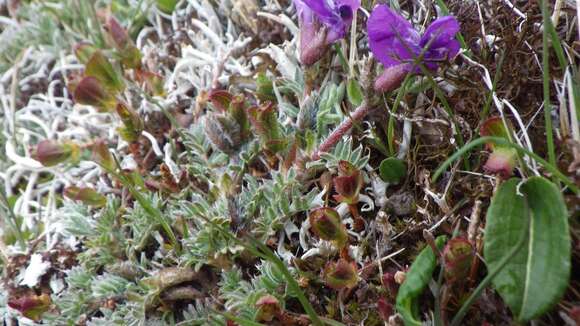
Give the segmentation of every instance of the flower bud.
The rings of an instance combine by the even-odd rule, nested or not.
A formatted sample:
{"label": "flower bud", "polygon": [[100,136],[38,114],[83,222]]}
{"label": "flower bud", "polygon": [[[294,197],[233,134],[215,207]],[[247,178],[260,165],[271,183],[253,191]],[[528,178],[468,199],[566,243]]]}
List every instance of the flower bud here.
{"label": "flower bud", "polygon": [[[517,162],[517,151],[511,147],[499,145],[492,143],[487,143],[486,147],[493,151],[483,167],[486,172],[494,174],[499,174],[500,178],[507,179],[512,175]],[[507,126],[500,117],[491,117],[483,123],[480,129],[480,136],[491,136],[504,138],[506,141],[511,141],[509,136],[513,134],[511,125],[507,121]]]}
{"label": "flower bud", "polygon": [[380,298],[377,302],[377,311],[379,315],[383,321],[388,321],[389,319],[394,313],[393,305],[384,298]]}
{"label": "flower bud", "polygon": [[51,302],[49,294],[44,293],[40,295],[30,294],[26,295],[16,298],[10,297],[7,302],[8,306],[21,312],[23,316],[30,319],[34,321],[39,321],[43,313],[47,311],[50,307]]}
{"label": "flower bud", "polygon": [[256,306],[258,309],[256,319],[256,321],[261,322],[271,322],[275,317],[281,313],[281,309],[280,304],[277,298],[268,294],[263,296],[256,302]]}
{"label": "flower bud", "polygon": [[376,79],[374,83],[374,87],[375,91],[380,92],[387,92],[392,91],[399,87],[409,72],[411,66],[408,64],[400,64],[398,65],[392,66],[385,69],[381,75]]}
{"label": "flower bud", "polygon": [[227,116],[216,114],[207,114],[203,120],[204,126],[204,130],[210,141],[214,146],[223,152],[230,154],[236,152],[241,144],[241,140],[240,129],[237,123]]}
{"label": "flower bud", "polygon": [[361,172],[348,161],[341,160],[338,164],[338,169],[339,175],[333,179],[334,186],[337,193],[339,193],[333,197],[338,201],[352,205],[358,203],[358,197],[364,181]]}
{"label": "flower bud", "polygon": [[444,248],[443,253],[445,277],[449,282],[453,282],[464,279],[468,276],[474,256],[474,251],[470,242],[466,238],[460,237],[449,240]]}
{"label": "flower bud", "polygon": [[512,148],[500,147],[496,147],[488,158],[483,168],[488,173],[493,174],[497,174],[503,179],[507,179],[511,176],[516,165],[517,159],[517,151]]}
{"label": "flower bud", "polygon": [[79,147],[75,144],[70,142],[60,143],[56,141],[52,140],[43,140],[37,144],[35,156],[35,159],[45,166],[53,166],[68,160],[78,158],[80,151]]}
{"label": "flower bud", "polygon": [[308,23],[303,25],[300,31],[300,61],[303,65],[308,66],[312,65],[322,58],[328,49],[329,45],[327,42],[327,29],[319,24],[313,23]]}
{"label": "flower bud", "polygon": [[358,277],[357,270],[356,266],[354,262],[349,262],[344,259],[340,259],[336,262],[329,262],[324,270],[324,276],[326,285],[336,290],[339,290],[345,288],[352,288],[358,284]]}
{"label": "flower bud", "polygon": [[70,186],[64,189],[64,195],[68,198],[73,200],[80,201],[88,205],[98,207],[103,207],[106,203],[106,197],[100,194],[94,190],[90,188],[81,188],[74,186]]}
{"label": "flower bud", "polygon": [[120,75],[109,61],[103,54],[101,51],[97,50],[91,57],[86,64],[85,72],[85,76],[95,77],[105,88],[115,93],[121,92],[124,88],[124,84]]}
{"label": "flower bud", "polygon": [[77,84],[74,93],[74,100],[78,103],[86,105],[90,105],[96,107],[100,112],[104,112],[109,111],[110,108],[114,106],[115,99],[101,84],[96,78],[92,77],[85,77]]}
{"label": "flower bud", "polygon": [[328,207],[323,207],[311,211],[309,215],[309,221],[313,232],[320,238],[327,241],[332,241],[337,247],[341,248],[346,245],[348,238],[346,229],[338,213],[335,209]]}

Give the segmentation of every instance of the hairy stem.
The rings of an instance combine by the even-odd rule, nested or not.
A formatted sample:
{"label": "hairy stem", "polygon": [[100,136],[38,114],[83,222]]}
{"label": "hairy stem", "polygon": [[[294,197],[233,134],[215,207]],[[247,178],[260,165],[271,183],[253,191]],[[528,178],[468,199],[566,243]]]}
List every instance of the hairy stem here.
{"label": "hairy stem", "polygon": [[366,101],[359,107],[337,127],[332,132],[326,139],[317,149],[312,156],[312,160],[317,160],[320,158],[320,154],[326,152],[330,151],[335,144],[351,129],[354,123],[362,120],[370,112],[371,108]]}

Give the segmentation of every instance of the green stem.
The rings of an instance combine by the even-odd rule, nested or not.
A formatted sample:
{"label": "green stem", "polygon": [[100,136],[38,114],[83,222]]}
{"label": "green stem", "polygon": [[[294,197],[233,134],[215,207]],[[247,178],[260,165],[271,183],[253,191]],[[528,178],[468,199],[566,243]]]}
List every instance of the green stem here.
{"label": "green stem", "polygon": [[5,191],[0,191],[0,197],[5,205],[8,212],[8,214],[10,218],[8,219],[7,220],[10,225],[13,229],[15,233],[18,242],[20,246],[23,251],[26,247],[26,244],[24,238],[24,237],[18,225],[17,219],[13,211],[10,206],[9,202],[4,192]]}
{"label": "green stem", "polygon": [[550,100],[550,79],[549,72],[550,68],[549,57],[549,47],[548,38],[550,19],[547,7],[546,0],[541,0],[541,7],[544,24],[542,41],[542,45],[543,83],[544,111],[545,127],[548,156],[548,160],[552,165],[556,166],[556,159],[553,135],[553,131],[551,113],[552,110]]}
{"label": "green stem", "polygon": [[472,141],[461,148],[450,157],[443,163],[440,166],[433,175],[432,180],[434,183],[438,178],[454,161],[473,148],[488,142],[513,148],[521,155],[527,155],[540,163],[547,170],[553,174],[557,178],[565,184],[576,194],[580,194],[580,189],[554,165],[548,162],[536,154],[516,144],[510,142],[503,138],[487,136],[488,137],[481,137]]}
{"label": "green stem", "polygon": [[395,114],[399,106],[399,104],[407,89],[411,81],[412,74],[407,74],[403,82],[401,87],[399,89],[393,105],[392,113],[389,118],[387,132],[387,141],[390,155],[395,155],[394,140]]}

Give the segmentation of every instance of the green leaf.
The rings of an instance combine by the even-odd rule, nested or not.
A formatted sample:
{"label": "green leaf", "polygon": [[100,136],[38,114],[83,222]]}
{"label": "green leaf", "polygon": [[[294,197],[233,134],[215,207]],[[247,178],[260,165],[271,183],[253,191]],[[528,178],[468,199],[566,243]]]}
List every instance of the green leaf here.
{"label": "green leaf", "polygon": [[363,100],[363,96],[362,91],[360,86],[354,79],[350,79],[348,82],[347,87],[347,97],[348,95],[349,102],[355,106],[360,106]]}
{"label": "green leaf", "polygon": [[178,0],[157,0],[157,7],[162,11],[167,14],[172,14],[178,2]]}
{"label": "green leaf", "polygon": [[[396,300],[396,309],[401,314],[406,326],[411,325],[422,326],[421,321],[417,319],[417,297],[420,296],[424,289],[428,284],[432,277],[433,272],[437,264],[437,260],[431,247],[425,247],[414,261],[406,275],[405,280],[399,289]],[[446,241],[446,236],[439,236],[436,240],[436,244],[439,249],[443,247]]]}
{"label": "green leaf", "polygon": [[392,157],[386,159],[381,162],[379,169],[379,173],[381,178],[386,182],[397,184],[405,177],[406,173],[406,166],[405,162],[396,158]]}
{"label": "green leaf", "polygon": [[122,78],[110,62],[104,55],[101,51],[96,51],[89,60],[86,65],[85,72],[85,76],[94,77],[108,89],[116,93],[120,92],[124,90],[124,84]]}
{"label": "green leaf", "polygon": [[485,231],[484,254],[488,270],[494,270],[505,255],[513,248],[524,232],[528,234],[527,243],[507,264],[491,282],[507,304],[518,321],[525,322],[540,316],[558,302],[567,287],[571,268],[571,243],[568,227],[568,213],[561,192],[554,184],[542,177],[532,177],[522,184],[519,191],[523,196],[518,194],[518,184],[522,181],[514,178],[502,184],[493,198],[487,214],[487,223]]}

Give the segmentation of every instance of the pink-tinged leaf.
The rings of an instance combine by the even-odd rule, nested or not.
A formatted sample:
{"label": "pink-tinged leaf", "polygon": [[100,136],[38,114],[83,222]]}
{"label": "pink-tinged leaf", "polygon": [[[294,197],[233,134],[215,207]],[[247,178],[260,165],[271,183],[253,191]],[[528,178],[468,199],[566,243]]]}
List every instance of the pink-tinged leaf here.
{"label": "pink-tinged leaf", "polygon": [[122,135],[124,139],[130,142],[137,140],[144,128],[143,122],[138,113],[124,103],[123,102],[119,102],[116,107],[117,113],[123,122],[124,126],[122,130]]}
{"label": "pink-tinged leaf", "polygon": [[[480,128],[480,136],[486,136],[501,137],[509,141],[510,141],[510,136],[512,133],[512,127],[508,120],[507,125],[507,129],[501,117],[495,116],[496,117],[491,117],[484,121]],[[492,143],[485,144],[488,149],[492,149],[496,146]]]}
{"label": "pink-tinged leaf", "polygon": [[110,111],[110,110],[114,105],[116,100],[110,93],[110,91],[104,88],[97,78],[93,77],[85,77],[77,84],[74,93],[74,98],[75,102],[86,105],[94,106],[102,112]]}
{"label": "pink-tinged leaf", "polygon": [[93,159],[95,162],[102,166],[105,170],[110,171],[114,171],[116,165],[114,160],[105,142],[99,139],[95,141],[92,147]]}
{"label": "pink-tinged leaf", "polygon": [[232,94],[226,90],[211,90],[208,95],[209,100],[212,105],[217,109],[222,112],[226,112],[229,110],[230,104],[233,98]]}
{"label": "pink-tinged leaf", "polygon": [[86,65],[85,72],[85,76],[95,77],[104,87],[116,93],[124,90],[124,84],[120,75],[109,61],[104,55],[101,51],[97,50],[90,58]]}
{"label": "pink-tinged leaf", "polygon": [[162,76],[152,72],[139,69],[135,70],[136,75],[135,75],[138,82],[145,87],[146,91],[155,96],[164,96],[165,92],[163,88],[163,80]]}
{"label": "pink-tinged leaf", "polygon": [[103,207],[106,203],[106,197],[100,194],[93,189],[85,187],[81,188],[74,186],[70,186],[64,189],[64,195],[68,198],[73,200],[80,201],[88,205],[98,207]]}

